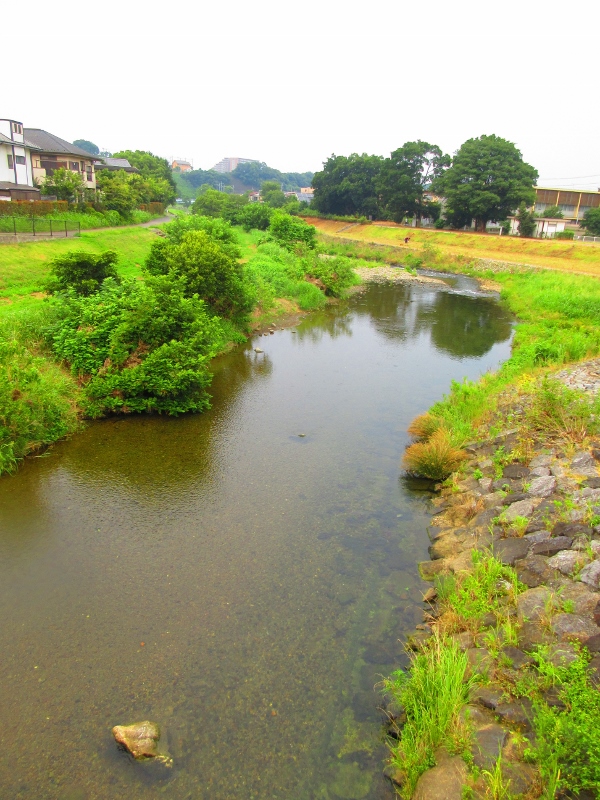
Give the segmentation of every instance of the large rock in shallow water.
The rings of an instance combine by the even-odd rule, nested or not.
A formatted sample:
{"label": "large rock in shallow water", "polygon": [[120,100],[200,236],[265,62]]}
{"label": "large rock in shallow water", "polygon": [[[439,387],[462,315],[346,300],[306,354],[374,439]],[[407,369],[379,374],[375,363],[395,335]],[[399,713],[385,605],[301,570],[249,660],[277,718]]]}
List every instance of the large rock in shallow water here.
{"label": "large rock in shallow water", "polygon": [[115,726],[112,730],[115,740],[122,745],[137,759],[160,757],[158,750],[157,744],[160,737],[160,731],[158,725],[150,721],[143,721],[127,726]]}

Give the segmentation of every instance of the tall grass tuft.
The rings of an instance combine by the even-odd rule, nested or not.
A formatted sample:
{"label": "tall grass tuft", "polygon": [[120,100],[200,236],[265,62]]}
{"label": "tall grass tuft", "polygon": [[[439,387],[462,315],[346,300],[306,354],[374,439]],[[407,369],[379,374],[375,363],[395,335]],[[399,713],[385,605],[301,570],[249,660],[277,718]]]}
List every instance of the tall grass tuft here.
{"label": "tall grass tuft", "polygon": [[407,432],[417,440],[426,440],[430,438],[434,432],[440,428],[442,421],[438,418],[427,412],[416,417],[408,426]]}
{"label": "tall grass tuft", "polygon": [[455,641],[441,639],[435,634],[425,650],[415,655],[408,672],[399,670],[384,682],[385,690],[392,695],[405,711],[406,721],[402,729],[401,739],[392,754],[392,762],[403,777],[401,796],[407,800],[411,797],[418,779],[425,770],[434,765],[434,751],[443,744],[452,752],[462,752],[469,742],[469,734],[465,723],[460,720],[459,713],[466,703],[473,679],[466,680],[467,658]]}
{"label": "tall grass tuft", "polygon": [[409,446],[404,453],[403,462],[404,468],[411,474],[422,476],[434,480],[442,480],[458,469],[465,457],[465,452],[454,446],[450,433],[445,427],[438,427],[426,441],[417,442]]}

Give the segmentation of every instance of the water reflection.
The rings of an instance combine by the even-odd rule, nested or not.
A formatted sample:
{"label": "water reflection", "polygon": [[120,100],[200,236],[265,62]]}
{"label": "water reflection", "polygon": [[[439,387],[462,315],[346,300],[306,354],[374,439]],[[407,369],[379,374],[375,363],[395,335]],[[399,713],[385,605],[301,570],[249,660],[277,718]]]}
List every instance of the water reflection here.
{"label": "water reflection", "polygon": [[[374,684],[404,659],[400,638],[421,619],[423,586],[414,563],[427,555],[425,500],[428,488],[399,478],[399,461],[407,441],[406,423],[440,397],[454,378],[473,377],[508,356],[507,328],[491,320],[498,308],[449,293],[447,303],[429,288],[375,286],[348,304],[304,320],[296,332],[278,331],[216,361],[212,410],[201,416],[176,419],[148,417],[101,421],[0,482],[0,649],[0,700],[3,710],[0,756],[0,797],[28,800],[92,800],[173,798],[335,800],[358,795],[373,800],[394,796],[381,776],[382,747]],[[162,725],[175,765],[170,773],[130,762],[116,749],[110,735],[111,725],[152,717]],[[462,341],[452,353],[434,330],[440,324]],[[484,362],[470,342],[479,335],[486,340]]]}

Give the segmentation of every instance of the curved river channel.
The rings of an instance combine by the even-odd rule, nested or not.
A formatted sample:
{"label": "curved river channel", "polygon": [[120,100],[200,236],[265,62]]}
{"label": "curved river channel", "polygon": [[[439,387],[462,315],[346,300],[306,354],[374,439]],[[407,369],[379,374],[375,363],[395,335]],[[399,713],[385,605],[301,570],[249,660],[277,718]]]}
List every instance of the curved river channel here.
{"label": "curved river channel", "polygon": [[[9,800],[147,800],[164,797],[174,800],[323,800],[392,798],[393,794],[381,775],[385,752],[375,683],[405,662],[400,638],[421,619],[423,585],[415,563],[427,557],[427,486],[404,479],[400,466],[409,422],[447,392],[453,379],[476,378],[509,357],[512,321],[493,297],[478,295],[471,280],[446,276],[448,285],[372,285],[345,304],[304,319],[297,328],[258,338],[214,362],[213,409],[201,416],[118,418],[91,424],[82,433],[24,464],[16,475],[0,479],[0,797]],[[159,722],[174,765],[134,762],[113,742],[111,727],[146,719]]]}

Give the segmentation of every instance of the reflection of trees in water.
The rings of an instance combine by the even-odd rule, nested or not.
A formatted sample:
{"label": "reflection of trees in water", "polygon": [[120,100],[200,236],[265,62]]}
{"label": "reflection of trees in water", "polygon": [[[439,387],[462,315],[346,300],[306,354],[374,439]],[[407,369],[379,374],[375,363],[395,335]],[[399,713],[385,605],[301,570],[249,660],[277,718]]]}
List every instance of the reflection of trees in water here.
{"label": "reflection of trees in water", "polygon": [[308,341],[312,343],[318,343],[326,336],[334,339],[344,336],[351,337],[353,333],[351,325],[351,315],[344,311],[337,310],[334,312],[323,312],[310,318],[310,324],[305,323],[298,330],[296,335],[299,341]]}
{"label": "reflection of trees in water", "polygon": [[144,501],[160,503],[167,494],[203,485],[203,490],[215,484],[219,477],[218,441],[223,439],[223,432],[237,415],[237,404],[242,390],[247,390],[250,385],[269,377],[274,367],[267,355],[237,348],[230,353],[217,359],[212,366],[214,378],[211,390],[211,409],[203,413],[170,418],[153,415],[126,418],[120,417],[94,423],[88,431],[73,439],[65,449],[60,465],[79,477],[104,484],[116,484],[120,490],[134,489],[137,497],[143,496]]}
{"label": "reflection of trees in water", "polygon": [[439,291],[432,309],[424,313],[432,319],[431,330],[432,341],[437,349],[456,357],[480,357],[487,353],[495,343],[507,341],[511,334],[511,322],[509,316],[494,300],[480,297],[471,297]]}
{"label": "reflection of trees in water", "polygon": [[440,290],[432,290],[413,285],[392,287],[373,287],[364,295],[365,301],[356,307],[356,313],[370,315],[377,330],[389,339],[404,341],[416,338],[424,331],[430,331],[432,342],[437,349],[456,357],[479,357],[488,352],[495,343],[505,341],[511,336],[511,319],[496,301],[488,298],[467,296]]}

